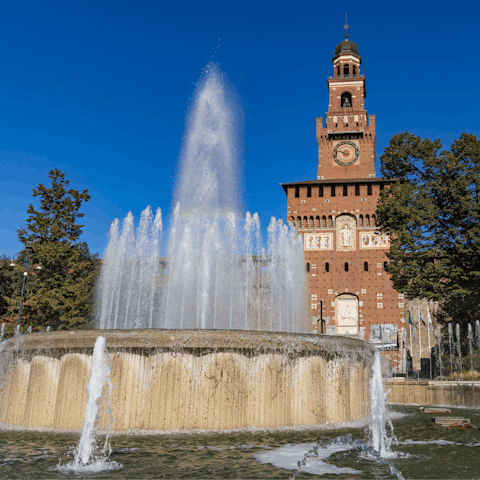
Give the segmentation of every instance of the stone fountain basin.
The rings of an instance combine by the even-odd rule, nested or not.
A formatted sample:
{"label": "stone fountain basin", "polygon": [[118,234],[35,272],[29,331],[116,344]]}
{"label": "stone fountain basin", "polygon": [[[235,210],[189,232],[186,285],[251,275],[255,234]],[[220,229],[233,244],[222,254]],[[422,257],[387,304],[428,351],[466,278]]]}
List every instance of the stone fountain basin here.
{"label": "stone fountain basin", "polygon": [[317,425],[361,419],[369,415],[369,381],[374,349],[364,341],[351,338],[298,334],[226,330],[180,330],[148,329],[144,330],[99,330],[52,332],[27,335],[10,339],[2,344],[0,352],[1,383],[0,388],[0,422],[4,425],[26,428],[44,428],[64,430],[79,430],[82,426],[87,396],[85,390],[89,379],[95,340],[100,335],[105,336],[111,359],[113,388],[111,405],[115,431],[146,431],[232,430],[248,428],[272,428]]}

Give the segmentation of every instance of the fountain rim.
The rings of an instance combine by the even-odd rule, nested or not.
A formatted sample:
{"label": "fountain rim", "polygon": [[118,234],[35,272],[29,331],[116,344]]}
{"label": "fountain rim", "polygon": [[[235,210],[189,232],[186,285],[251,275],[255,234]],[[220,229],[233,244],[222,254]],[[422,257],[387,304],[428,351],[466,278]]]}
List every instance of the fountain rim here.
{"label": "fountain rim", "polygon": [[167,350],[197,350],[258,351],[258,353],[284,353],[313,354],[322,352],[337,356],[352,354],[373,357],[375,348],[364,340],[349,337],[300,333],[274,332],[246,330],[192,329],[93,329],[87,330],[40,332],[13,337],[3,342],[0,354],[27,352],[39,354],[43,351],[59,350],[88,352],[93,349],[97,336],[105,336],[109,351],[150,350],[160,349]]}

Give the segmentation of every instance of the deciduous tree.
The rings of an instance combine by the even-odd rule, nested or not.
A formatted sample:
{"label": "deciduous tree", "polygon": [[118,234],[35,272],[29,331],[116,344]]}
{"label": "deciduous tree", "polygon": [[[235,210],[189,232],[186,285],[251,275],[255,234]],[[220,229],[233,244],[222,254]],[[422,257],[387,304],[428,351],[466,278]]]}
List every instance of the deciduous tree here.
{"label": "deciduous tree", "polygon": [[449,150],[443,150],[440,140],[431,141],[409,133],[394,135],[381,158],[381,169],[383,177],[396,179],[392,186],[381,193],[377,213],[382,232],[391,236],[391,248],[387,255],[390,261],[387,268],[396,289],[411,298],[420,297],[442,302],[443,321],[472,322],[480,318],[480,143],[474,135],[463,133],[459,139],[454,141]]}

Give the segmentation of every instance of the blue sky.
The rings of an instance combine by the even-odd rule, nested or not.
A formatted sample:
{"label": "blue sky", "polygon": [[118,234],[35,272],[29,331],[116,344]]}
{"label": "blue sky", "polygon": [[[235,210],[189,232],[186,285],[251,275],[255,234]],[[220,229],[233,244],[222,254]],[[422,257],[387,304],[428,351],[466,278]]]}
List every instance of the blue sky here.
{"label": "blue sky", "polygon": [[441,140],[446,147],[464,131],[479,135],[479,121],[477,116],[479,65],[478,3],[474,2],[370,2],[291,2],[254,1],[235,2],[205,1],[124,2],[120,1],[50,2],[3,2],[0,12],[0,254],[13,255],[21,249],[14,230],[25,224],[29,202],[37,205],[31,191],[40,183],[48,183],[48,170],[58,168],[65,172],[74,189],[88,189],[92,200],[83,206],[84,239],[93,251],[102,254],[107,242],[107,231],[113,218],[123,218],[130,209],[137,219],[145,206],[161,207],[165,215],[169,213],[188,105],[197,80],[208,62],[217,61],[237,91],[244,111],[244,122],[241,185],[245,210],[258,211],[265,230],[271,215],[286,219],[286,198],[279,183],[316,178],[315,118],[326,115],[328,95],[325,72],[332,72],[331,58],[336,44],[343,40],[344,14],[348,11],[350,39],[358,44],[367,81],[366,109],[377,116],[377,160],[393,134],[405,131]]}

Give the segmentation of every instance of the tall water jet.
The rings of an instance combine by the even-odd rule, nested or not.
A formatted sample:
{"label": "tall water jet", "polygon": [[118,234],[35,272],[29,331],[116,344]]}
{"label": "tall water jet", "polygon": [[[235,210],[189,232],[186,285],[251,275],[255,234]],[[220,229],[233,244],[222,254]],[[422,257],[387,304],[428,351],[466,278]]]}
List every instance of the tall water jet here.
{"label": "tall water jet", "polygon": [[[113,386],[111,379],[111,365],[105,337],[99,336],[96,341],[93,351],[90,379],[87,388],[87,403],[81,437],[72,462],[57,466],[56,470],[65,471],[71,471],[77,473],[116,469],[122,466],[116,462],[108,462],[108,458],[111,452],[110,443],[110,431],[113,421],[113,417],[110,405]],[[100,410],[102,402],[108,419],[105,441],[102,449],[97,453],[96,432],[100,417]],[[108,389],[108,398],[104,397],[104,388]]]}
{"label": "tall water jet", "polygon": [[463,367],[462,362],[461,341],[460,326],[457,322],[456,327],[456,346],[457,350],[458,366],[459,377],[462,381],[463,377]]}
{"label": "tall water jet", "polygon": [[[372,435],[372,442],[374,450],[380,453],[381,457],[387,458],[393,455],[390,447],[391,441],[387,435],[386,428],[386,410],[387,398],[389,391],[385,392],[382,375],[381,354],[378,350],[375,353],[374,362],[372,368],[372,376],[370,382],[370,404],[372,421],[370,427]],[[393,428],[390,422],[390,427]]]}
{"label": "tall water jet", "polygon": [[440,379],[444,376],[443,369],[443,345],[440,325],[437,325],[437,365]]}
{"label": "tall water jet", "polygon": [[239,138],[235,107],[226,90],[222,72],[213,67],[208,69],[198,86],[189,112],[171,223],[164,260],[159,259],[159,239],[162,233],[161,212],[153,220],[150,206],[142,214],[139,228],[135,231],[133,216],[129,213],[120,232],[120,221],[114,220],[110,232],[110,241],[105,254],[99,285],[99,329],[120,328],[229,329],[298,332],[305,332],[308,328],[306,288],[302,239],[279,220],[272,219],[268,228],[267,246],[262,245],[258,213],[241,215],[238,191]]}

